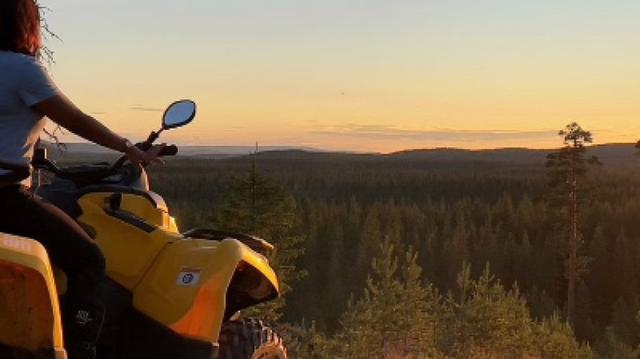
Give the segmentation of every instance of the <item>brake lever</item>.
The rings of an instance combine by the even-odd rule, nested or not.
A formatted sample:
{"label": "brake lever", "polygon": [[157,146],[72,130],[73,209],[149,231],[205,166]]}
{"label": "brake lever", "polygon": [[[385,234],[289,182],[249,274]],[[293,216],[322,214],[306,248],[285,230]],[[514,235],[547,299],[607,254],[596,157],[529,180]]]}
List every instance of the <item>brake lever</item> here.
{"label": "brake lever", "polygon": [[[123,155],[111,166],[111,170],[115,172],[118,168],[122,167],[123,165],[128,159],[127,154]],[[143,151],[146,151],[151,148],[151,144],[147,141],[143,142],[140,142],[133,145]]]}
{"label": "brake lever", "polygon": [[[178,147],[175,145],[166,145],[160,152],[157,157],[170,156],[175,156],[178,152]],[[111,167],[111,171],[115,172],[119,168],[123,166],[128,159],[126,155],[122,155]],[[135,146],[139,148],[139,149],[143,151],[147,151],[152,148],[152,143],[145,141],[146,142],[137,143]]]}

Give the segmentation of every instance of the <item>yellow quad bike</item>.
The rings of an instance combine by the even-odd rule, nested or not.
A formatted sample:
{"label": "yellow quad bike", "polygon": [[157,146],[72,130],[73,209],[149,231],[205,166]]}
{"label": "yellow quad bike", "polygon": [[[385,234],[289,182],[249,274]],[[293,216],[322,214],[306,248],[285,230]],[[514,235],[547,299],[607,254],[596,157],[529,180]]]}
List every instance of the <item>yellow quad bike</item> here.
{"label": "yellow quad bike", "polygon": [[[54,176],[52,183],[37,187],[37,193],[69,214],[94,238],[105,255],[107,263],[107,277],[102,286],[102,301],[106,309],[106,316],[97,350],[99,359],[169,358],[198,359],[287,359],[287,351],[280,336],[258,319],[240,318],[238,311],[276,298],[279,294],[279,282],[265,255],[274,247],[264,240],[252,236],[207,229],[198,229],[180,232],[163,199],[150,190],[146,172],[127,163],[124,157],[113,164],[97,164],[60,168],[46,158],[46,151],[38,150],[32,162],[36,169],[51,172]],[[0,233],[0,358],[66,358],[58,298],[65,290],[64,275],[54,275],[45,249],[36,241]],[[184,100],[173,103],[164,114],[162,128],[137,146],[148,149],[162,131],[186,125],[195,117],[196,107],[192,101]],[[160,155],[176,155],[177,147],[167,145]]]}

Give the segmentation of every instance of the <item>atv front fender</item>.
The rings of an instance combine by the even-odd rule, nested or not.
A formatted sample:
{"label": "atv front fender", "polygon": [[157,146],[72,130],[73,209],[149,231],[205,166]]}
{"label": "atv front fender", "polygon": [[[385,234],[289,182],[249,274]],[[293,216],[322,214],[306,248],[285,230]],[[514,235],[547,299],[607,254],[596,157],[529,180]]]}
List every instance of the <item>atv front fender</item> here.
{"label": "atv front fender", "polygon": [[[251,305],[274,298],[279,294],[279,284],[275,273],[264,256],[259,254],[237,240],[229,238],[219,242],[200,239],[186,239],[169,244],[162,250],[157,259],[138,286],[134,290],[134,307],[152,319],[170,328],[177,333],[190,338],[216,343],[229,306],[236,310],[238,296],[242,298],[241,305]],[[230,288],[241,292],[235,293],[230,292]]]}

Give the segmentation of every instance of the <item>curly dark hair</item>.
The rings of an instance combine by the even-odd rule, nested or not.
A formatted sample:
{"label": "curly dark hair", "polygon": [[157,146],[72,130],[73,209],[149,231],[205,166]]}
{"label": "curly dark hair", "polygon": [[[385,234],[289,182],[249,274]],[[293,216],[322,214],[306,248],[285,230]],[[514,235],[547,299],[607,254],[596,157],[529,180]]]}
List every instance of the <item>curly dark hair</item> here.
{"label": "curly dark hair", "polygon": [[35,0],[0,0],[0,50],[20,53],[32,56],[38,56],[42,45],[40,9]]}

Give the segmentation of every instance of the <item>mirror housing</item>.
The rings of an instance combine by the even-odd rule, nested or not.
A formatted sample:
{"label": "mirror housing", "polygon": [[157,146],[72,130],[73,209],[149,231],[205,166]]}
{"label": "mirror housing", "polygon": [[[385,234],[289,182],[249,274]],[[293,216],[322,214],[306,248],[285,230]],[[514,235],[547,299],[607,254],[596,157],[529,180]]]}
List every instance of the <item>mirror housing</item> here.
{"label": "mirror housing", "polygon": [[197,108],[195,103],[191,100],[181,100],[173,103],[167,108],[163,115],[162,120],[162,129],[165,130],[176,128],[186,125],[192,121],[195,117]]}

